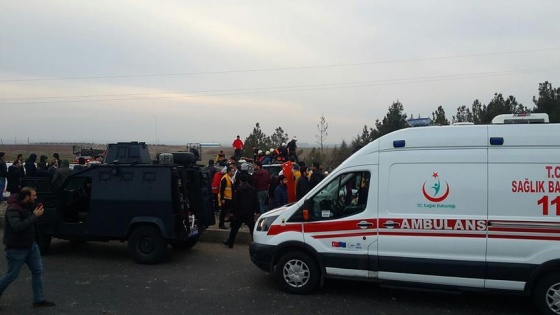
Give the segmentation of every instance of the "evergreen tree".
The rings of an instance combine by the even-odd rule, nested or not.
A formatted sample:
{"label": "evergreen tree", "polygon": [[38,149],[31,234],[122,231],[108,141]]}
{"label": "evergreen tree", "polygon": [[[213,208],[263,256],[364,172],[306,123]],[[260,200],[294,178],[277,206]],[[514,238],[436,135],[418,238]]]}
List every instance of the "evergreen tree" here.
{"label": "evergreen tree", "polygon": [[553,88],[551,84],[547,81],[539,84],[539,98],[533,97],[533,102],[536,106],[531,110],[536,113],[546,113],[549,115],[549,119],[551,123],[560,123],[560,88]]}
{"label": "evergreen tree", "polygon": [[432,123],[435,125],[448,125],[450,124],[447,118],[446,117],[445,111],[441,105],[439,105],[435,112],[432,112]]}
{"label": "evergreen tree", "polygon": [[382,121],[376,120],[375,124],[376,128],[372,133],[372,140],[376,139],[391,132],[402,129],[407,127],[407,114],[403,113],[404,107],[398,100],[390,106],[387,114]]}

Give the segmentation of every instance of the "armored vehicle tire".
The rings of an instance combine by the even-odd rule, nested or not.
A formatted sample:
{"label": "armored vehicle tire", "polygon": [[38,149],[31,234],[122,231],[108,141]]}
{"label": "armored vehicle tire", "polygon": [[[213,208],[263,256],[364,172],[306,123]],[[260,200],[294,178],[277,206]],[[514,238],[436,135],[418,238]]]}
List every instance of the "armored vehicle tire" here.
{"label": "armored vehicle tire", "polygon": [[140,225],[135,228],[130,235],[128,241],[128,247],[132,256],[137,263],[146,264],[155,264],[162,260],[165,253],[166,243],[157,227],[149,225]]}
{"label": "armored vehicle tire", "polygon": [[170,245],[176,250],[184,250],[192,248],[198,242],[199,238],[200,237],[196,236],[183,241],[170,242]]}
{"label": "armored vehicle tire", "polygon": [[315,260],[309,255],[300,251],[299,251],[285,253],[279,260],[275,270],[275,277],[282,288],[287,292],[294,294],[306,294],[310,293],[318,287],[320,276],[320,270]]}
{"label": "armored vehicle tire", "polygon": [[533,294],[533,298],[535,304],[542,314],[560,314],[560,272],[553,272],[542,275],[539,279],[535,287]]}
{"label": "armored vehicle tire", "polygon": [[52,236],[42,229],[37,227],[36,232],[36,242],[39,248],[41,255],[45,255],[48,254],[51,243]]}

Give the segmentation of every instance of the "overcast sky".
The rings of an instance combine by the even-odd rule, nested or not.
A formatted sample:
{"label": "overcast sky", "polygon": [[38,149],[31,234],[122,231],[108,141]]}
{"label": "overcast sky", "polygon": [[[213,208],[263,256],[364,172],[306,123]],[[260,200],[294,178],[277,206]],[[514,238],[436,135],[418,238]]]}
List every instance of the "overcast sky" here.
{"label": "overcast sky", "polygon": [[373,127],[376,119],[382,119],[392,102],[400,100],[407,114],[429,116],[441,104],[450,120],[460,105],[470,106],[476,98],[486,105],[496,92],[515,96],[520,103],[533,108],[532,97],[538,94],[538,84],[548,80],[555,87],[560,86],[559,0],[497,0],[349,1],[331,0],[309,1],[160,0],[32,1],[0,0],[0,138],[4,144],[50,141],[102,143],[133,140],[164,144],[180,144],[190,142],[218,142],[228,146],[238,133],[244,140],[259,122],[264,134],[271,135],[278,126],[302,143],[315,144],[321,114],[328,123],[327,143],[350,141],[362,132],[363,126]]}

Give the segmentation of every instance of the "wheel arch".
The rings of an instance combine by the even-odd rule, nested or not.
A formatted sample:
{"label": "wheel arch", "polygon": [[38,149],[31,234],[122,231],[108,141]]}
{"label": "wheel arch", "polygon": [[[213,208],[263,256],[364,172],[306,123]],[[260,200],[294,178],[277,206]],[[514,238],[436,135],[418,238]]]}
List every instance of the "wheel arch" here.
{"label": "wheel arch", "polygon": [[150,225],[154,226],[159,229],[160,232],[163,237],[167,239],[168,237],[167,233],[168,233],[163,222],[160,218],[154,217],[136,217],[132,218],[127,228],[126,237],[129,238],[132,232],[137,227],[143,225]]}
{"label": "wheel arch", "polygon": [[291,241],[279,244],[273,256],[272,263],[272,269],[273,271],[278,262],[283,255],[291,251],[302,251],[310,254],[314,258],[318,265],[321,273],[321,278],[323,278],[326,270],[323,262],[318,252],[312,247],[305,243],[297,241]]}
{"label": "wheel arch", "polygon": [[560,259],[555,259],[542,264],[533,271],[530,276],[525,286],[524,290],[528,293],[532,293],[534,290],[536,285],[541,277],[545,275],[550,272],[560,272]]}

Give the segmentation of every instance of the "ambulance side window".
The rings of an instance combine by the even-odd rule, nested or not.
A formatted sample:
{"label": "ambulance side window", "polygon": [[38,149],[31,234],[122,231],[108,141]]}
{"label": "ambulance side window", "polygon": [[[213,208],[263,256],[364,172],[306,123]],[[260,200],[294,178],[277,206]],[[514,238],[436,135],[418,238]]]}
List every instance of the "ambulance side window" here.
{"label": "ambulance side window", "polygon": [[330,220],[350,216],[362,212],[366,209],[368,197],[370,178],[370,172],[354,172],[342,174],[334,178],[310,199],[309,205],[310,209],[310,220],[315,221]]}

